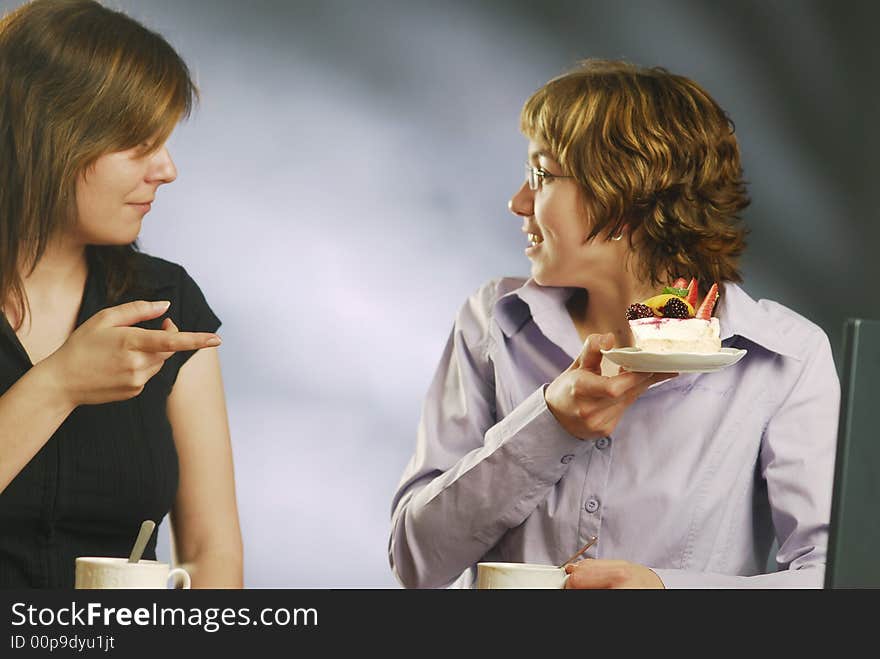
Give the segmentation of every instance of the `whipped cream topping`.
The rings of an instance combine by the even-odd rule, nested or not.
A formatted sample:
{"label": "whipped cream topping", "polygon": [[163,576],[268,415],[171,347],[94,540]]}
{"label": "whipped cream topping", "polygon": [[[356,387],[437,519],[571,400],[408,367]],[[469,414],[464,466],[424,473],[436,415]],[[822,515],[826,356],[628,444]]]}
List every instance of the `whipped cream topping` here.
{"label": "whipped cream topping", "polygon": [[711,353],[718,352],[721,348],[719,320],[713,317],[709,320],[697,319],[645,318],[628,321],[635,340],[635,346],[645,351],[656,352],[680,352]]}

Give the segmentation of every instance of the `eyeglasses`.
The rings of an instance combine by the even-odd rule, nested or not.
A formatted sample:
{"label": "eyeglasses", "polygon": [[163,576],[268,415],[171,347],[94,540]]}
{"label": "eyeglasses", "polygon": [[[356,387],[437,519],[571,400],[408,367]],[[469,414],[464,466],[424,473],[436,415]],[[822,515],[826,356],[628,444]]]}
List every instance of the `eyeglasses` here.
{"label": "eyeglasses", "polygon": [[574,178],[574,176],[568,175],[558,175],[552,174],[540,167],[534,167],[527,163],[526,162],[525,167],[527,171],[527,179],[530,190],[538,190],[544,181],[551,181],[558,178]]}

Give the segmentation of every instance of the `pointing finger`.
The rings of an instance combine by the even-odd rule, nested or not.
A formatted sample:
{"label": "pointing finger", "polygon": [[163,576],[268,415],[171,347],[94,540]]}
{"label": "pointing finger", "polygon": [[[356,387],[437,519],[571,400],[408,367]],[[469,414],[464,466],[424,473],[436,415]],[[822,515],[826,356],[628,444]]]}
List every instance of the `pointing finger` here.
{"label": "pointing finger", "polygon": [[[162,330],[165,331],[175,333],[179,332],[179,330],[170,317],[166,317],[162,324]],[[156,357],[161,359],[163,362],[171,357],[175,353],[171,352],[159,352],[155,353]]]}
{"label": "pointing finger", "polygon": [[207,333],[183,332],[167,330],[146,330],[138,328],[132,328],[132,347],[138,350],[157,353],[164,352],[173,352],[197,350],[208,347],[215,347],[221,344],[221,338],[215,334]]}

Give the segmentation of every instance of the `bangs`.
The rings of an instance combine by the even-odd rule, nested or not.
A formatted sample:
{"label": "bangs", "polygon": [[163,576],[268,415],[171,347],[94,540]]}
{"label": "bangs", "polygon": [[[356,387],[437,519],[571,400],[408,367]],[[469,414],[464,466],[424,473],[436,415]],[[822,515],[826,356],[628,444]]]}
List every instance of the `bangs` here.
{"label": "bangs", "polygon": [[559,139],[553,139],[558,133],[558,126],[561,113],[555,98],[550,92],[549,87],[554,83],[550,82],[529,97],[521,111],[520,120],[520,130],[529,139],[545,144],[554,155],[558,154]]}
{"label": "bangs", "polygon": [[596,115],[599,102],[597,96],[591,93],[589,86],[584,78],[567,75],[552,80],[537,91],[526,101],[520,116],[520,128],[524,135],[533,140],[543,143],[558,161],[569,172],[576,168],[572,152],[573,146],[586,141]]}
{"label": "bangs", "polygon": [[122,150],[141,146],[144,152],[150,152],[160,147],[169,137],[178,123],[190,115],[198,93],[185,64],[170,48],[156,48],[154,44],[143,44],[152,47],[146,52],[136,53],[126,52],[113,72],[102,98],[96,99],[96,112],[107,120],[102,129],[103,139],[113,142],[113,149]]}
{"label": "bangs", "polygon": [[80,120],[85,132],[82,142],[92,156],[105,152],[141,147],[145,153],[159,148],[168,138],[179,121],[189,116],[199,95],[186,64],[165,39],[122,14],[105,10],[100,16],[84,15],[81,28],[87,37],[69,45],[65,63],[80,77],[79,89],[88,95],[80,104],[83,110]]}
{"label": "bangs", "polygon": [[[117,146],[120,150],[140,146],[143,153],[150,153],[161,147],[168,139],[179,122],[190,115],[198,92],[186,77],[168,84],[161,81],[154,87],[154,91],[138,92],[135,97],[141,100],[141,104],[133,103],[122,104],[121,112],[130,112],[117,134],[118,140]],[[147,84],[145,88],[150,90],[151,86]]]}

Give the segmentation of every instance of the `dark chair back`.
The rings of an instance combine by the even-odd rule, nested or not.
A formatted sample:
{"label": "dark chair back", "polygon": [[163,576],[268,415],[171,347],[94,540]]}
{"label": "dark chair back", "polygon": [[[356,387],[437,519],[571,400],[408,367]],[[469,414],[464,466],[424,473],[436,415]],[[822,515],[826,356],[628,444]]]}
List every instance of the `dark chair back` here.
{"label": "dark chair back", "polygon": [[825,588],[880,588],[880,474],[880,320],[848,319],[845,324],[842,357],[840,365],[841,405],[828,552],[825,580]]}

